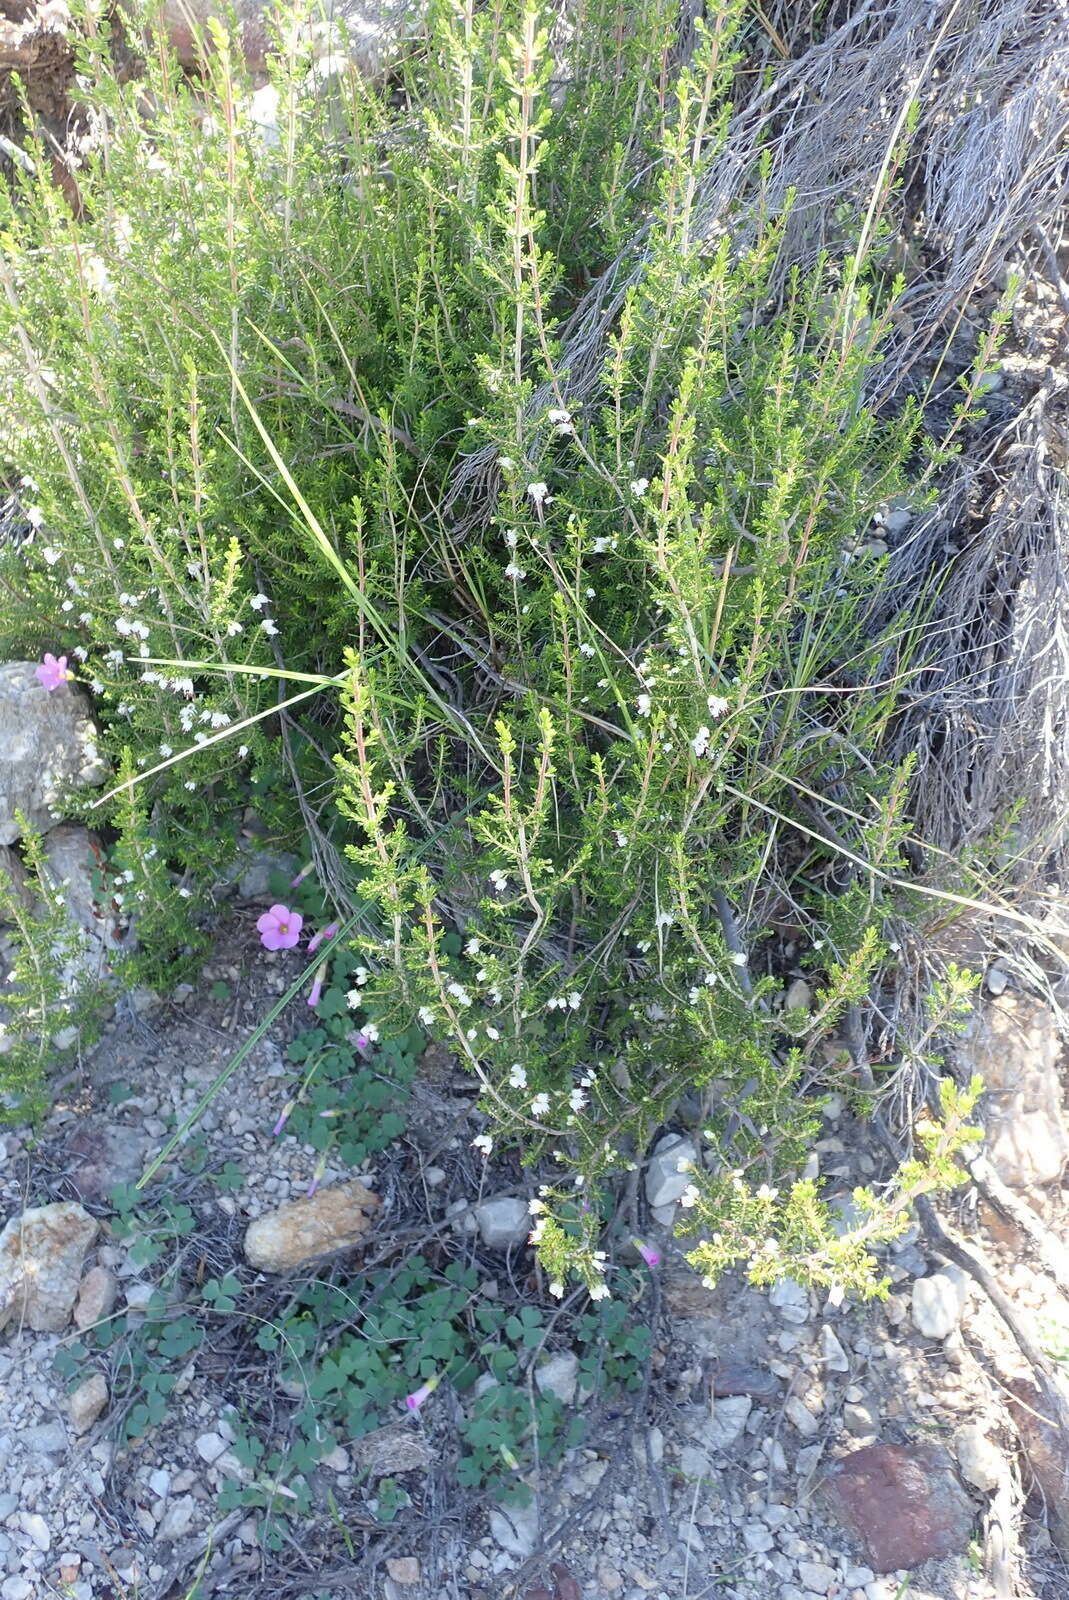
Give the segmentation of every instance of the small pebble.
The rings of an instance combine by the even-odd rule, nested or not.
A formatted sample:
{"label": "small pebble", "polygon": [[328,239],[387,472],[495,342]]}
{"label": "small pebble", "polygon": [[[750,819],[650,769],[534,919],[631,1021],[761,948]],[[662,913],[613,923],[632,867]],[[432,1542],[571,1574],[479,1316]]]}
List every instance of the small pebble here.
{"label": "small pebble", "polygon": [[43,1517],[39,1514],[23,1512],[20,1516],[19,1521],[22,1531],[30,1538],[37,1549],[46,1553],[51,1548],[51,1537],[49,1529]]}
{"label": "small pebble", "polygon": [[820,1425],[818,1420],[798,1396],[791,1396],[785,1404],[785,1414],[802,1436],[812,1438],[818,1433]]}

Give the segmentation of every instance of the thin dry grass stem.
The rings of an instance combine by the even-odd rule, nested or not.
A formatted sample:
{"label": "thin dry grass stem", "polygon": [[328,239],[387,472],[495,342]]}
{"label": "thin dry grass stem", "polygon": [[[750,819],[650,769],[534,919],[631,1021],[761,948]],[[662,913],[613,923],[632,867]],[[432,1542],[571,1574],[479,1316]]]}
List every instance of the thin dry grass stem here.
{"label": "thin dry grass stem", "polygon": [[[843,218],[871,205],[874,226],[884,216],[897,223],[911,255],[908,215],[924,217],[921,242],[934,256],[932,276],[915,269],[895,308],[898,329],[871,387],[888,398],[923,353],[933,347],[980,287],[997,278],[1018,242],[1052,215],[1067,178],[1064,99],[1069,83],[1069,40],[1059,0],[992,0],[980,18],[963,0],[911,0],[886,8],[864,0],[827,36],[814,44],[805,25],[765,9],[767,23],[737,79],[736,108],[725,139],[699,176],[695,194],[692,234],[712,241],[727,229],[739,255],[752,246],[766,219],[788,208],[771,287],[778,294],[792,267],[807,271],[825,250],[835,257],[850,248]],[[593,392],[606,357],[607,341],[629,290],[641,282],[648,261],[646,227],[592,285],[565,326],[552,380],[537,387],[524,410],[531,423],[561,398],[573,409]],[[475,524],[488,512],[497,489],[496,451],[487,447],[465,458],[454,476],[447,505],[458,521]],[[918,105],[905,185],[890,199],[886,107],[901,109],[914,98]],[[771,155],[771,172],[754,188],[757,149]],[[532,427],[524,437],[532,473],[541,454]],[[784,62],[778,44],[783,39],[798,52]],[[988,197],[979,215],[976,196]]]}

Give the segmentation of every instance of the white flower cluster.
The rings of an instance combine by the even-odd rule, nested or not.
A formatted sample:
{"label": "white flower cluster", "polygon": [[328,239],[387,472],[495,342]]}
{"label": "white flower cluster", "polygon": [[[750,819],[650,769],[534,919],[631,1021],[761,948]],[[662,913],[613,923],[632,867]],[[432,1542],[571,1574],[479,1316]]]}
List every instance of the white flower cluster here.
{"label": "white flower cluster", "polygon": [[[250,608],[259,613],[269,604],[269,597],[260,592],[249,599]],[[261,629],[270,637],[277,635],[279,631],[273,619],[269,616],[263,616],[260,622]]]}
{"label": "white flower cluster", "polygon": [[135,637],[146,641],[149,636],[149,629],[147,625],[138,619],[128,619],[121,617],[114,621],[115,632],[121,637]]}

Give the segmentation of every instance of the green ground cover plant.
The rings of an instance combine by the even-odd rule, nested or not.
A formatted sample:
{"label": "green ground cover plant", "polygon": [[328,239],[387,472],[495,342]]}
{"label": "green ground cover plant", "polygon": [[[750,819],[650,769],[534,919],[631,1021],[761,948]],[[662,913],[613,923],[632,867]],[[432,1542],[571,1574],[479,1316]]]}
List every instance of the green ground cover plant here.
{"label": "green ground cover plant", "polygon": [[[716,7],[687,54],[665,0],[642,0],[620,47],[611,0],[594,0],[557,80],[546,12],[525,0],[442,0],[422,43],[380,84],[318,71],[290,18],[273,68],[274,110],[253,96],[224,30],[214,28],[200,79],[185,80],[165,49],[148,52],[144,78],[122,83],[111,70],[106,26],[88,12],[80,72],[89,111],[76,217],[51,182],[43,146],[0,199],[0,337],[17,389],[14,462],[41,531],[27,553],[3,557],[0,651],[26,657],[60,649],[89,688],[118,779],[102,809],[141,932],[141,961],[153,976],[209,936],[212,896],[249,803],[283,843],[308,839],[325,908],[345,934],[308,965],[308,983],[353,976],[355,1022],[409,1054],[418,1029],[450,1045],[479,1082],[483,1154],[511,1144],[555,1174],[538,1199],[532,1233],[554,1294],[575,1274],[596,1301],[609,1295],[602,1235],[617,1190],[664,1124],[688,1122],[701,1146],[683,1201],[708,1278],[737,1263],[758,1282],[790,1271],[838,1291],[879,1289],[870,1245],[906,1225],[904,1197],[950,1181],[975,1094],[947,1089],[923,1157],[892,1196],[862,1195],[863,1225],[842,1236],[803,1168],[824,1094],[845,1081],[818,1046],[867,995],[887,955],[893,918],[921,911],[907,856],[911,767],[884,754],[932,597],[877,625],[887,556],[858,542],[878,509],[905,493],[921,498],[941,457],[914,407],[879,415],[866,400],[898,293],[885,267],[879,193],[847,243],[771,288],[785,223],[763,203],[768,158],[759,151],[715,221],[698,204],[700,174],[722,146],[754,16],[737,0]],[[582,288],[623,256],[635,279],[581,385],[561,359],[564,331]],[[811,978],[813,1005],[790,1013],[780,1007],[786,946]],[[332,1050],[329,999],[315,1096],[350,1069]],[[968,990],[962,978],[936,1009],[950,1025]]]}
{"label": "green ground cover plant", "polygon": [[[238,1270],[194,1282],[187,1257],[197,1224],[194,1208],[158,1187],[147,1194],[122,1184],[112,1192],[115,1236],[129,1241],[129,1258],[146,1276],[152,1292],[137,1309],[124,1308],[60,1345],[55,1368],[71,1389],[105,1364],[122,1444],[131,1448],[172,1419],[183,1395],[188,1364],[222,1338],[231,1349],[236,1336],[256,1360],[272,1365],[286,1404],[228,1408],[232,1452],[218,1500],[223,1511],[240,1506],[265,1512],[264,1539],[269,1549],[281,1547],[286,1518],[310,1513],[313,1469],[340,1444],[350,1446],[385,1423],[418,1413],[442,1381],[472,1401],[457,1423],[458,1481],[508,1504],[528,1501],[532,1470],[556,1463],[587,1436],[587,1420],[615,1396],[639,1389],[651,1346],[641,1271],[621,1272],[615,1299],[569,1316],[567,1337],[578,1362],[572,1400],[538,1384],[537,1372],[561,1338],[560,1317],[496,1292],[474,1265],[436,1250],[436,1262],[415,1251],[398,1265],[370,1270],[357,1282],[310,1280],[287,1289],[270,1312]],[[386,1525],[407,1502],[407,1494],[394,1480],[375,1485],[375,1516]]]}

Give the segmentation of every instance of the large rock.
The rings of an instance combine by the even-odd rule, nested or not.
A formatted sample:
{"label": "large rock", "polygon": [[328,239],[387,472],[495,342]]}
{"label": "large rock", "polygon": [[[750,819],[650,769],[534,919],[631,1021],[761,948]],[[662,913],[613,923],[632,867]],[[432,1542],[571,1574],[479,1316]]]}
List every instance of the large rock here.
{"label": "large rock", "polygon": [[[334,4],[313,10],[311,23],[300,31],[310,36],[316,53],[322,57],[343,51],[360,73],[371,78],[379,73],[394,48],[417,33],[427,10],[428,0],[339,0]],[[200,58],[194,39],[194,24],[202,31],[209,17],[224,17],[227,7],[212,0],[165,0],[162,16],[171,42],[183,66],[195,66]],[[241,45],[250,70],[262,73],[269,50],[273,48],[271,33],[271,6],[263,0],[237,0],[234,6],[241,34]]]}
{"label": "large rock", "polygon": [[489,1249],[504,1250],[527,1242],[532,1226],[528,1203],[520,1197],[501,1195],[489,1198],[475,1207],[473,1215],[484,1244]]}
{"label": "large rock", "polygon": [[102,784],[107,770],[96,746],[96,734],[85,695],[70,683],[50,692],[37,681],[35,663],[17,662],[0,665],[0,844],[11,845],[22,833],[14,813],[22,810],[31,826],[45,833],[62,817],[60,795],[66,788]]}
{"label": "large rock", "polygon": [[972,1533],[974,1510],[953,1469],[951,1458],[941,1446],[924,1443],[916,1445],[874,1444],[859,1449],[829,1466],[822,1492],[825,1502],[838,1521],[858,1538],[869,1564],[878,1574],[913,1568],[932,1558],[943,1558],[966,1550]]}
{"label": "large rock", "polygon": [[59,1332],[67,1326],[77,1296],[85,1254],[97,1235],[99,1223],[76,1202],[63,1202],[30,1209],[9,1221],[0,1235],[0,1330],[10,1324],[40,1332]]}
{"label": "large rock", "polygon": [[102,896],[99,885],[105,861],[104,847],[98,837],[79,824],[64,824],[51,829],[44,841],[45,852],[42,873],[50,886],[61,896],[69,924],[86,935],[85,947],[74,962],[69,976],[72,984],[81,976],[100,977],[107,963],[106,953],[123,945],[124,918],[118,905]]}
{"label": "large rock", "polygon": [[381,1204],[380,1199],[358,1180],[318,1190],[314,1196],[288,1203],[250,1224],[244,1240],[245,1257],[255,1269],[272,1273],[286,1273],[320,1257],[359,1244],[371,1225],[371,1212]]}
{"label": "large rock", "polygon": [[1005,993],[992,1000],[977,1015],[966,1038],[957,1047],[963,1065],[983,1078],[987,1089],[987,1155],[1000,1178],[1011,1187],[1025,1189],[1058,1181],[1069,1159],[1069,1131],[1062,1105],[1059,1072],[1062,1045],[1052,1011],[1039,1000],[1022,993]]}
{"label": "large rock", "polygon": [[646,1200],[652,1209],[673,1204],[678,1201],[692,1181],[690,1170],[698,1161],[697,1149],[692,1139],[676,1134],[666,1134],[658,1141],[647,1165],[645,1177]]}
{"label": "large rock", "polygon": [[[54,892],[58,904],[62,906],[67,925],[50,952],[65,1000],[71,1000],[87,986],[101,983],[110,977],[113,950],[132,947],[132,936],[120,914],[120,906],[98,891],[105,855],[100,841],[81,825],[63,824],[51,828],[44,838],[44,857],[41,868],[42,881]],[[57,1008],[51,1042],[60,1050],[70,1048],[78,1039],[77,1029],[70,1024],[67,1004]],[[6,948],[4,935],[0,934],[0,971],[9,966],[12,952]],[[43,910],[42,897],[33,895],[28,883],[24,883],[25,893],[30,895],[30,912]],[[0,1025],[0,1054],[9,1037]],[[0,989],[7,986],[0,976]],[[0,861],[0,872],[8,864]]]}
{"label": "large rock", "polygon": [[151,1139],[141,1128],[117,1121],[105,1122],[102,1118],[84,1119],[67,1140],[63,1149],[64,1174],[80,1199],[99,1202],[107,1200],[116,1185],[132,1183],[140,1177],[151,1145]]}

